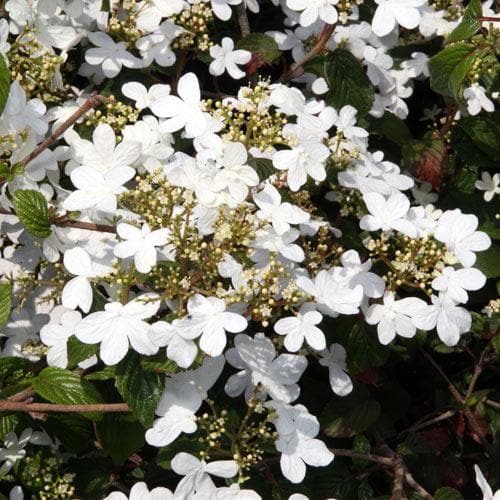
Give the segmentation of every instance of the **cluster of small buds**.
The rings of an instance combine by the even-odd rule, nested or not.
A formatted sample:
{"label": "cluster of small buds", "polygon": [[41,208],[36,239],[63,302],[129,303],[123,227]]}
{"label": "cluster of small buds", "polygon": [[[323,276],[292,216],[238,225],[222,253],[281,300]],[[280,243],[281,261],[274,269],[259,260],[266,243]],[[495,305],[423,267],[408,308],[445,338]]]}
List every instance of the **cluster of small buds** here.
{"label": "cluster of small buds", "polygon": [[210,454],[210,449],[220,449],[222,444],[220,440],[226,433],[228,411],[222,410],[219,415],[215,410],[214,405],[212,401],[206,401],[213,409],[213,414],[205,413],[197,417],[197,420],[199,431],[205,435],[198,437],[198,442],[207,445],[208,449],[200,452],[201,458],[207,460]]}
{"label": "cluster of small buds", "polygon": [[364,0],[340,0],[336,6],[337,12],[338,10],[339,20],[341,24],[346,24],[348,21],[348,19],[352,12],[353,5],[360,5],[364,3]]}
{"label": "cluster of small buds", "polygon": [[305,265],[307,269],[315,273],[327,264],[332,265],[338,264],[341,255],[344,251],[344,248],[336,242],[333,233],[329,230],[327,226],[322,226],[318,232],[318,237],[313,240],[304,241],[303,247],[305,255]]}
{"label": "cluster of small buds", "polygon": [[127,12],[123,19],[115,13],[112,13],[109,19],[106,31],[117,41],[125,41],[129,48],[133,49],[137,40],[143,35],[136,25],[137,18],[135,12]]}
{"label": "cluster of small buds", "polygon": [[57,84],[57,74],[64,60],[64,58],[45,48],[41,43],[37,41],[34,35],[31,31],[24,31],[12,45],[7,55],[9,62],[9,69],[12,80],[18,80],[29,98],[39,98],[46,103],[60,103],[66,96],[66,92],[69,86],[63,87]]}
{"label": "cluster of small buds", "polygon": [[0,135],[0,158],[4,159],[8,159],[11,155],[12,151],[17,148],[17,135],[15,131],[10,131],[10,132]]}
{"label": "cluster of small buds", "polygon": [[228,102],[214,101],[210,99],[204,101],[206,110],[216,117],[223,119],[223,128],[221,132],[222,137],[230,141],[242,142],[248,147],[256,147],[263,151],[269,151],[277,144],[289,144],[289,140],[282,135],[283,126],[288,122],[287,117],[281,113],[274,111],[267,103],[269,96],[269,82],[261,81],[253,88],[245,87],[240,90],[244,101]]}
{"label": "cluster of small buds", "polygon": [[231,253],[243,247],[248,247],[255,238],[256,224],[255,216],[251,212],[248,206],[243,205],[233,209],[229,209],[221,207],[219,215],[214,224],[214,240],[226,253]]}
{"label": "cluster of small buds", "polygon": [[487,305],[486,305],[482,311],[484,315],[485,313],[488,318],[492,318],[495,314],[496,315],[500,314],[500,298],[495,298],[497,299],[491,299]]}
{"label": "cluster of small buds", "polygon": [[75,474],[63,472],[64,463],[61,458],[54,456],[53,451],[47,447],[43,447],[33,455],[26,457],[22,465],[20,476],[24,486],[35,495],[32,497],[42,500],[69,500],[75,497],[75,489],[73,485]]}
{"label": "cluster of small buds", "polygon": [[370,252],[370,257],[385,263],[390,269],[383,277],[389,289],[395,290],[401,286],[408,286],[419,289],[430,296],[433,292],[431,286],[433,279],[439,276],[446,263],[447,253],[444,245],[433,238],[411,238],[407,236],[398,235],[389,239],[380,238],[376,240],[370,239],[365,243]]}
{"label": "cluster of small buds", "polygon": [[366,206],[363,200],[361,192],[357,190],[335,185],[336,184],[330,184],[330,186],[333,190],[330,200],[335,202],[340,205],[339,215],[342,217],[354,216],[359,218],[366,214]]}
{"label": "cluster of small buds", "polygon": [[208,2],[199,2],[182,11],[181,13],[173,15],[170,19],[177,25],[188,30],[178,36],[172,43],[172,48],[177,49],[192,49],[206,51],[215,43],[210,38],[210,27],[214,20],[214,16],[213,11]]}
{"label": "cluster of small buds", "polygon": [[237,434],[232,444],[233,458],[238,464],[240,469],[239,483],[243,483],[250,478],[246,477],[242,474],[263,459],[264,452],[264,443],[276,441],[277,435],[271,422],[271,413],[264,407],[259,399],[253,398],[248,401],[247,413],[241,423]]}
{"label": "cluster of small buds", "polygon": [[495,77],[500,70],[500,63],[498,60],[498,55],[500,55],[500,48],[498,48],[500,37],[500,29],[492,25],[490,30],[484,33],[482,32],[472,38],[470,42],[479,47],[479,46],[490,45],[496,48],[496,54],[495,55],[488,51],[479,51],[472,64],[470,70],[467,75],[468,80],[472,83],[478,82],[486,77],[490,79]]}
{"label": "cluster of small buds", "polygon": [[34,356],[40,358],[45,357],[48,351],[48,347],[46,346],[38,340],[29,340],[21,346],[21,352],[28,357]]}
{"label": "cluster of small buds", "polygon": [[138,214],[154,229],[168,226],[171,222],[172,214],[175,206],[180,206],[183,202],[183,190],[177,187],[172,186],[165,177],[157,172],[151,175],[139,176],[135,177],[136,186],[119,196],[119,201],[121,205]]}
{"label": "cluster of small buds", "polygon": [[[98,107],[94,112],[89,114],[84,123],[85,126],[90,127],[94,127],[105,123],[110,125],[117,134],[128,124],[134,123],[138,120],[140,112],[133,107],[115,99],[116,98],[112,95],[108,97],[111,101]],[[120,135],[117,135],[117,140],[120,140]]]}

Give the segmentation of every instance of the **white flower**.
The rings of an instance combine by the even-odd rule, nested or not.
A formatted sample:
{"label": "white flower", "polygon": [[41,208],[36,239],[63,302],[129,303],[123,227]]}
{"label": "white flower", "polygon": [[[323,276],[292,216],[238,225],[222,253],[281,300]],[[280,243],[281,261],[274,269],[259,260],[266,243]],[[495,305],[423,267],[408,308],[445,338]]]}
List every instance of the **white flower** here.
{"label": "white flower", "polygon": [[269,221],[278,235],[282,235],[290,229],[290,224],[302,224],[308,222],[310,218],[310,214],[290,203],[286,202],[281,203],[281,196],[278,190],[270,183],[266,183],[262,191],[253,194],[253,199],[255,203],[260,209],[255,213],[259,219]]}
{"label": "white flower", "polygon": [[397,300],[392,292],[385,292],[383,299],[383,304],[372,304],[365,314],[366,322],[373,325],[377,324],[377,331],[379,340],[381,344],[386,345],[396,338],[396,334],[406,338],[411,338],[415,336],[416,332],[416,327],[412,320],[412,318],[420,308],[428,306],[423,300],[415,297],[409,297]]}
{"label": "white flower", "polygon": [[23,430],[19,438],[17,436],[14,432],[10,432],[5,435],[3,442],[5,447],[0,449],[0,462],[4,462],[0,468],[0,476],[1,476],[9,472],[15,463],[19,460],[25,457],[26,453],[25,446],[30,442],[33,433],[31,427]]}
{"label": "white flower", "polygon": [[22,490],[21,486],[14,486],[10,491],[9,496],[9,500],[24,500],[24,494]]}
{"label": "white flower", "polygon": [[254,245],[255,247],[278,253],[287,259],[293,262],[302,262],[305,257],[302,247],[297,244],[293,243],[300,235],[300,231],[296,229],[291,229],[280,235],[273,228],[268,226],[266,229],[261,229],[257,230]]}
{"label": "white flower", "polygon": [[453,253],[464,267],[470,267],[476,262],[476,256],[474,252],[486,250],[491,244],[491,240],[487,234],[480,231],[476,231],[478,224],[478,220],[476,216],[471,214],[463,214],[460,209],[446,211],[439,219],[434,235],[437,240],[443,242],[449,251]]}
{"label": "white flower", "polygon": [[475,187],[480,190],[485,191],[484,195],[484,199],[486,202],[490,202],[496,194],[500,194],[500,174],[496,173],[492,177],[489,172],[483,171],[481,175],[481,180],[477,180],[475,183]]}
{"label": "white flower", "polygon": [[153,342],[160,347],[167,347],[166,353],[167,357],[183,368],[187,368],[191,366],[195,359],[198,353],[198,348],[196,344],[193,340],[184,338],[183,334],[185,330],[177,327],[179,320],[174,320],[172,324],[162,321],[158,321],[151,325],[151,333]]}
{"label": "white flower", "polygon": [[325,337],[322,331],[317,326],[322,320],[322,315],[311,307],[307,305],[303,305],[300,309],[296,316],[282,318],[277,321],[274,326],[274,331],[280,335],[285,335],[284,345],[287,350],[291,352],[297,352],[302,346],[304,340],[314,349],[319,351],[325,349],[326,345]]}
{"label": "white flower", "polygon": [[[69,311],[58,305],[53,312],[59,307],[60,309],[54,317],[51,316],[51,322],[43,326],[40,332],[40,338],[43,343],[49,347],[47,354],[47,365],[62,368],[66,368],[68,363],[67,344],[69,338],[74,335],[76,326],[82,319],[81,313],[74,311]],[[52,321],[56,319],[57,317],[57,321]]]}
{"label": "white flower", "polygon": [[117,244],[114,248],[114,255],[122,259],[133,256],[136,269],[141,273],[149,273],[157,260],[157,251],[155,247],[161,247],[167,244],[169,236],[169,230],[164,228],[153,231],[147,223],[144,223],[141,229],[126,223],[121,223],[117,225],[117,234],[123,241]]}
{"label": "white flower", "polygon": [[169,132],[171,133],[185,128],[187,136],[191,138],[197,137],[203,134],[207,127],[207,119],[201,109],[200,97],[201,98],[198,80],[194,73],[186,73],[178,80],[177,91],[179,97],[169,95],[157,100],[151,104],[151,109],[156,116],[167,119],[161,122],[159,129],[161,133]]}
{"label": "white flower", "polygon": [[324,163],[330,154],[329,149],[321,143],[312,139],[302,141],[291,149],[286,149],[278,151],[274,154],[272,159],[274,167],[280,170],[287,170],[287,181],[289,186],[292,191],[297,191],[306,183],[308,175],[318,182],[325,180],[326,174]]}
{"label": "white flower", "polygon": [[398,24],[407,29],[413,29],[417,27],[421,18],[421,14],[419,10],[426,2],[426,0],[375,0],[378,5],[377,9],[372,20],[372,28],[375,34],[380,37],[384,36],[390,33],[394,28]]}
{"label": "white flower", "polygon": [[429,182],[424,182],[419,186],[413,187],[411,191],[416,203],[420,205],[425,206],[429,204],[434,203],[438,200],[438,194],[432,191],[432,184]]}
{"label": "white flower", "polygon": [[236,5],[240,4],[243,0],[210,0],[211,6],[214,13],[217,18],[223,21],[227,21],[230,19],[232,12],[230,5]]}
{"label": "white flower", "polygon": [[233,366],[241,371],[229,378],[225,386],[226,393],[231,397],[235,397],[245,391],[245,398],[249,401],[253,391],[257,389],[256,396],[264,400],[268,393],[272,399],[288,402],[295,400],[299,395],[300,389],[297,383],[307,365],[306,357],[289,354],[281,354],[276,359],[276,350],[271,340],[262,333],[257,333],[253,339],[243,334],[236,335],[234,343],[235,347],[230,349],[226,353],[226,360]]}
{"label": "white flower", "polygon": [[345,280],[340,280],[336,279],[339,273],[335,276],[326,270],[321,270],[312,280],[304,276],[298,277],[296,281],[298,287],[307,293],[313,296],[318,304],[321,311],[333,317],[339,314],[357,314],[363,298],[363,289],[362,285],[358,284],[352,288],[346,286]]}
{"label": "white flower", "polygon": [[239,79],[244,77],[246,73],[240,70],[237,65],[243,65],[248,63],[252,56],[251,52],[244,50],[234,50],[234,43],[232,39],[228,37],[222,39],[221,45],[215,45],[209,48],[210,55],[214,60],[210,63],[209,70],[210,74],[217,76],[221,76],[226,70],[233,79]]}
{"label": "white flower", "polygon": [[196,498],[213,498],[216,488],[209,475],[225,478],[230,478],[236,475],[239,469],[238,464],[233,460],[223,460],[207,463],[185,452],[180,452],[172,459],[171,464],[172,470],[178,474],[185,476],[178,484],[175,491],[175,500],[190,500]]}
{"label": "white flower", "polygon": [[465,309],[456,305],[456,302],[446,295],[441,293],[439,297],[434,295],[431,296],[432,305],[427,305],[418,309],[413,315],[413,323],[417,328],[428,331],[436,327],[438,335],[442,342],[448,346],[453,346],[457,344],[460,338],[460,334],[465,333],[470,330],[471,322],[471,314]]}
{"label": "white flower", "polygon": [[76,276],[68,281],[64,287],[62,294],[62,305],[69,309],[76,309],[78,306],[83,312],[87,313],[92,305],[93,293],[89,278],[95,277],[97,273],[93,268],[92,262],[88,253],[83,249],[78,247],[68,250],[64,253],[64,267],[72,274]]}
{"label": "white flower", "polygon": [[174,497],[172,493],[169,489],[162,487],[157,487],[149,491],[146,483],[142,482],[138,482],[132,487],[128,496],[121,492],[113,492],[104,498],[104,500],[173,500]]}
{"label": "white flower", "polygon": [[333,460],[334,456],[327,448],[323,442],[313,438],[318,434],[320,427],[317,418],[310,414],[302,404],[293,406],[280,402],[272,401],[265,404],[275,410],[276,419],[274,423],[279,436],[275,443],[276,449],[281,453],[280,464],[283,475],[293,483],[300,483],[304,479],[306,471],[306,464],[315,467],[328,465]]}
{"label": "white flower", "polygon": [[358,112],[352,105],[346,105],[341,108],[337,116],[335,116],[334,124],[341,133],[348,139],[356,143],[359,139],[368,137],[368,132],[363,128],[355,126],[356,122],[356,116]]}
{"label": "white flower", "polygon": [[10,87],[9,94],[2,115],[7,121],[10,128],[14,130],[19,131],[27,127],[32,129],[38,134],[45,134],[48,129],[48,125],[47,120],[43,116],[46,111],[46,107],[40,99],[32,99],[27,102],[25,93],[18,80],[14,80]]}
{"label": "white flower", "polygon": [[71,193],[63,202],[63,208],[68,211],[81,210],[90,208],[94,208],[106,212],[114,213],[117,207],[117,196],[127,190],[123,185],[135,176],[135,169],[128,167],[117,167],[113,168],[104,174],[92,168],[83,166],[73,170],[70,176],[73,184],[77,189]]}
{"label": "white flower", "polygon": [[166,377],[164,389],[156,411],[160,418],[156,419],[152,427],[145,434],[146,442],[153,446],[160,447],[169,445],[182,433],[192,433],[196,431],[197,427],[196,413],[207,396],[207,392],[215,383],[219,377],[224,367],[224,356],[213,358],[205,358],[201,367],[195,370],[190,370],[170,375]]}
{"label": "white flower", "polygon": [[141,144],[136,140],[123,139],[120,143],[116,144],[116,139],[115,132],[109,124],[100,124],[94,130],[92,134],[92,142],[80,139],[74,142],[75,155],[80,164],[86,167],[90,167],[101,173],[105,174],[111,170],[118,167],[131,167],[141,155]]}
{"label": "white flower", "polygon": [[307,27],[313,24],[318,18],[329,24],[336,24],[338,17],[338,13],[334,6],[338,3],[338,0],[287,0],[286,3],[289,8],[295,11],[302,11],[300,18],[300,23],[302,27]]}
{"label": "white flower", "polygon": [[88,50],[85,55],[86,62],[92,65],[101,65],[104,75],[108,78],[113,78],[117,76],[121,70],[123,66],[136,69],[142,67],[142,61],[131,54],[126,50],[127,46],[126,42],[121,42],[115,43],[113,39],[107,34],[103,32],[94,32],[87,35],[89,39],[96,47]]}
{"label": "white flower", "polygon": [[142,84],[138,82],[127,82],[122,86],[121,90],[123,94],[130,99],[136,101],[135,106],[137,109],[142,110],[149,107],[158,100],[170,95],[170,86],[165,84],[154,84],[148,89]]}
{"label": "white flower", "polygon": [[360,227],[368,231],[373,231],[382,230],[387,231],[392,229],[411,237],[416,237],[416,229],[406,217],[410,207],[410,203],[407,197],[399,191],[394,190],[391,195],[387,198],[379,193],[368,193],[364,194],[363,198],[370,214],[363,217],[360,221]]}
{"label": "white flower", "polygon": [[261,500],[261,496],[253,490],[245,489],[241,489],[238,483],[234,483],[227,487],[218,487],[214,497],[218,500]]}
{"label": "white flower", "polygon": [[441,275],[435,278],[432,282],[432,287],[433,289],[444,293],[456,302],[465,303],[468,301],[468,295],[466,291],[467,290],[473,291],[478,290],[484,286],[486,282],[486,276],[480,271],[474,268],[468,268],[456,270],[450,266],[443,269],[443,270]]}
{"label": "white flower", "polygon": [[483,500],[500,500],[500,489],[493,494],[492,488],[487,482],[478,465],[474,465],[474,469],[475,473],[476,481],[483,495]]}
{"label": "white flower", "polygon": [[88,344],[100,343],[100,356],[106,365],[115,365],[124,358],[127,353],[130,344],[135,351],[147,355],[155,354],[158,350],[158,346],[152,342],[149,333],[149,326],[144,320],[149,318],[155,314],[159,308],[160,302],[155,294],[143,294],[124,305],[118,302],[107,303],[103,311],[92,313],[84,318],[76,327],[75,332],[76,337],[82,342]]}
{"label": "white flower", "polygon": [[188,316],[179,321],[178,326],[183,332],[183,337],[187,339],[193,339],[201,336],[199,344],[201,349],[211,356],[217,356],[221,354],[226,344],[226,331],[233,333],[241,332],[246,329],[248,323],[246,319],[240,315],[232,312],[226,311],[226,305],[224,301],[215,297],[205,297],[199,294],[195,294],[188,300],[187,307]]}
{"label": "white flower", "polygon": [[486,89],[477,83],[474,83],[469,87],[464,90],[463,95],[464,98],[467,102],[467,109],[470,115],[474,116],[480,113],[483,109],[487,112],[493,112],[495,108],[494,103],[487,97],[486,93]]}
{"label": "white flower", "polygon": [[344,396],[352,392],[353,386],[351,379],[347,373],[346,362],[346,351],[342,345],[334,343],[335,344],[331,344],[330,348],[320,352],[319,364],[328,368],[329,372],[329,379],[332,390],[334,393],[340,396]]}

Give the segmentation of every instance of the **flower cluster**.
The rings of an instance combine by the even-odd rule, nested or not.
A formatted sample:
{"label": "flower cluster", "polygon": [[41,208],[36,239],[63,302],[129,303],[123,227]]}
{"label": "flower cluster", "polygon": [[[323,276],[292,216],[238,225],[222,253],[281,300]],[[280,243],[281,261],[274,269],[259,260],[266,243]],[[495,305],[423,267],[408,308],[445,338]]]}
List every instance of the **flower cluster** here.
{"label": "flower cluster", "polygon": [[[110,480],[88,498],[126,499],[257,498],[270,494],[255,485],[254,474],[263,472],[276,483],[269,467],[279,463],[281,475],[292,484],[304,483],[309,467],[332,467],[335,453],[319,404],[309,406],[316,379],[327,381],[323,398],[339,401],[357,395],[364,373],[349,335],[343,336],[339,324],[368,334],[368,350],[387,353],[408,347],[411,338],[445,350],[464,349],[478,316],[484,323],[499,315],[493,297],[477,298],[495,288],[484,257],[498,247],[491,206],[498,201],[500,175],[487,163],[498,140],[498,29],[478,18],[494,16],[492,0],[428,2],[427,0],[273,0],[272,6],[256,0],[191,0],[111,1],[7,0],[5,8],[9,18],[0,20],[0,78],[3,65],[8,79],[5,103],[0,115],[0,270],[9,298],[0,297],[0,375],[17,358],[16,371],[0,382],[5,399],[34,386],[24,401],[29,407],[36,393],[51,404],[116,404],[122,396],[133,416],[95,418],[88,442],[74,444],[65,428],[86,428],[95,412],[62,421],[61,428],[35,409],[30,413],[71,452],[71,445],[106,469],[107,451],[116,465],[127,459],[138,468],[131,474],[127,465],[109,474]],[[47,438],[16,418],[0,449],[0,476],[19,483],[38,498],[74,498],[80,470],[54,478],[55,470],[78,470],[78,462],[63,453],[48,457],[24,449]],[[435,47],[448,37],[445,50],[461,50],[465,62],[477,57],[460,77],[449,67],[442,64]],[[442,110],[414,109],[424,84],[444,95]],[[170,469],[163,484],[139,467],[159,448],[157,463]],[[265,33],[251,33],[247,11],[266,18]],[[423,126],[415,119],[411,130],[404,122],[416,114],[433,123],[421,140],[414,139]],[[481,209],[446,194],[468,182],[466,192]],[[43,377],[66,376],[65,383],[52,390]],[[462,34],[470,16],[479,24],[473,33]],[[476,472],[482,491],[493,496],[479,469]],[[128,497],[121,481],[135,480]],[[448,67],[451,79],[443,84],[443,71]],[[130,432],[130,444],[118,444]]]}

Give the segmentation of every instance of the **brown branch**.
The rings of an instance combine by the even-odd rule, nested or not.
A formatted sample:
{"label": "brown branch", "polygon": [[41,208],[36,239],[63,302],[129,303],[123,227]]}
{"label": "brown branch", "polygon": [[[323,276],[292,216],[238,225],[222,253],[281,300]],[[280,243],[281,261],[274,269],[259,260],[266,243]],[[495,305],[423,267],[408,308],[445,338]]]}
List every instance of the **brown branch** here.
{"label": "brown branch", "polygon": [[500,22],[500,17],[481,16],[481,17],[476,18],[481,22]]}
{"label": "brown branch", "polygon": [[414,424],[407,429],[401,432],[397,437],[400,437],[406,434],[415,432],[440,422],[448,419],[452,417],[456,414],[456,410],[449,410],[435,417],[428,420],[421,421]]}
{"label": "brown branch", "polygon": [[337,456],[341,456],[368,461],[374,462],[380,465],[386,466],[391,468],[394,467],[394,461],[390,458],[382,456],[362,453],[358,453],[348,449],[328,448],[332,453]]}
{"label": "brown branch", "polygon": [[291,66],[290,70],[281,77],[281,81],[284,82],[295,79],[300,76],[304,73],[303,66],[306,63],[315,56],[319,54],[324,50],[326,45],[330,38],[334,30],[335,26],[334,24],[326,24],[324,27],[316,44],[301,60]]}
{"label": "brown branch", "polygon": [[500,403],[492,400],[490,399],[486,399],[485,402],[487,405],[498,410],[500,410]]}
{"label": "brown branch", "polygon": [[392,490],[390,500],[402,500],[404,497],[404,485],[406,468],[402,460],[398,457],[395,461],[394,466],[394,478]]}
{"label": "brown branch", "polygon": [[422,350],[423,356],[427,359],[446,382],[450,393],[457,402],[463,407],[462,410],[471,428],[479,438],[484,448],[487,452],[491,452],[491,444],[487,441],[485,433],[471,410],[466,405],[466,400],[463,396],[453,384],[441,368],[435,361],[426,351]]}
{"label": "brown branch", "polygon": [[43,141],[27,156],[21,161],[21,165],[26,166],[27,164],[38,156],[46,149],[56,141],[57,141],[60,136],[90,110],[99,105],[105,103],[110,102],[110,99],[100,95],[91,95],[71,116],[48,137]]}
{"label": "brown branch", "polygon": [[34,390],[30,387],[27,388],[7,398],[8,401],[15,402],[21,402],[35,395],[36,394]]}
{"label": "brown branch", "polygon": [[475,365],[473,375],[470,382],[465,396],[465,400],[468,400],[474,391],[476,385],[479,378],[487,363],[486,359],[492,346],[488,343],[481,353],[479,360]]}
{"label": "brown branch", "polygon": [[51,412],[70,413],[77,413],[100,412],[104,413],[113,412],[129,412],[130,410],[126,403],[92,404],[77,404],[73,405],[42,403],[30,403],[8,400],[0,400],[0,412],[24,412],[47,413]]}
{"label": "brown branch", "polygon": [[235,7],[236,12],[238,21],[240,28],[242,38],[244,38],[251,34],[251,31],[248,18],[246,6],[243,1]]}

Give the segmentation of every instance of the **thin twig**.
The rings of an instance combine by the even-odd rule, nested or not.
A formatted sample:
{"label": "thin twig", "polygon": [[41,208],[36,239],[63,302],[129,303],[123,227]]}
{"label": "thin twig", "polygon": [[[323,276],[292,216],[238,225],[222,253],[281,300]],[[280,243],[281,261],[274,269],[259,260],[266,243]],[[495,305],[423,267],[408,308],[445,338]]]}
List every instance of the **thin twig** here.
{"label": "thin twig", "polygon": [[30,387],[27,388],[7,398],[7,400],[11,401],[12,402],[21,402],[35,395],[35,391]]}
{"label": "thin twig", "polygon": [[487,399],[483,402],[489,406],[498,410],[500,410],[500,403],[497,402],[490,399]]}
{"label": "thin twig", "polygon": [[428,420],[422,422],[418,422],[402,432],[397,436],[400,437],[406,434],[416,432],[432,425],[448,419],[452,417],[456,414],[456,410],[449,410],[435,417]]}
{"label": "thin twig", "polygon": [[101,413],[116,412],[129,412],[130,410],[126,403],[92,404],[77,404],[73,405],[42,403],[30,403],[13,401],[8,399],[6,400],[0,400],[0,412],[24,412],[47,413],[51,412],[68,413],[80,413],[97,412]]}
{"label": "thin twig", "polygon": [[368,461],[374,462],[381,465],[392,468],[394,465],[393,459],[373,454],[358,453],[348,449],[328,448],[334,455],[341,456]]}
{"label": "thin twig", "polygon": [[46,149],[56,141],[57,141],[60,136],[90,110],[99,105],[105,103],[110,102],[110,99],[100,95],[91,95],[71,116],[48,137],[43,141],[27,156],[21,161],[21,165],[25,166],[39,155]]}
{"label": "thin twig", "polygon": [[319,54],[324,50],[326,45],[330,38],[334,30],[335,26],[334,24],[326,24],[324,27],[316,44],[301,60],[291,66],[290,70],[282,76],[281,81],[285,82],[296,78],[300,76],[304,73],[303,66],[306,63],[315,56]]}
{"label": "thin twig", "polygon": [[247,12],[246,5],[243,1],[238,4],[235,8],[238,21],[242,37],[244,38],[251,34],[251,31],[250,27]]}
{"label": "thin twig", "polygon": [[482,22],[500,22],[500,17],[480,16],[482,17],[478,17],[477,19]]}
{"label": "thin twig", "polygon": [[475,387],[480,376],[487,363],[486,358],[490,351],[491,345],[488,343],[481,353],[480,357],[478,361],[475,365],[474,372],[470,382],[465,396],[465,400],[468,400],[474,391]]}

